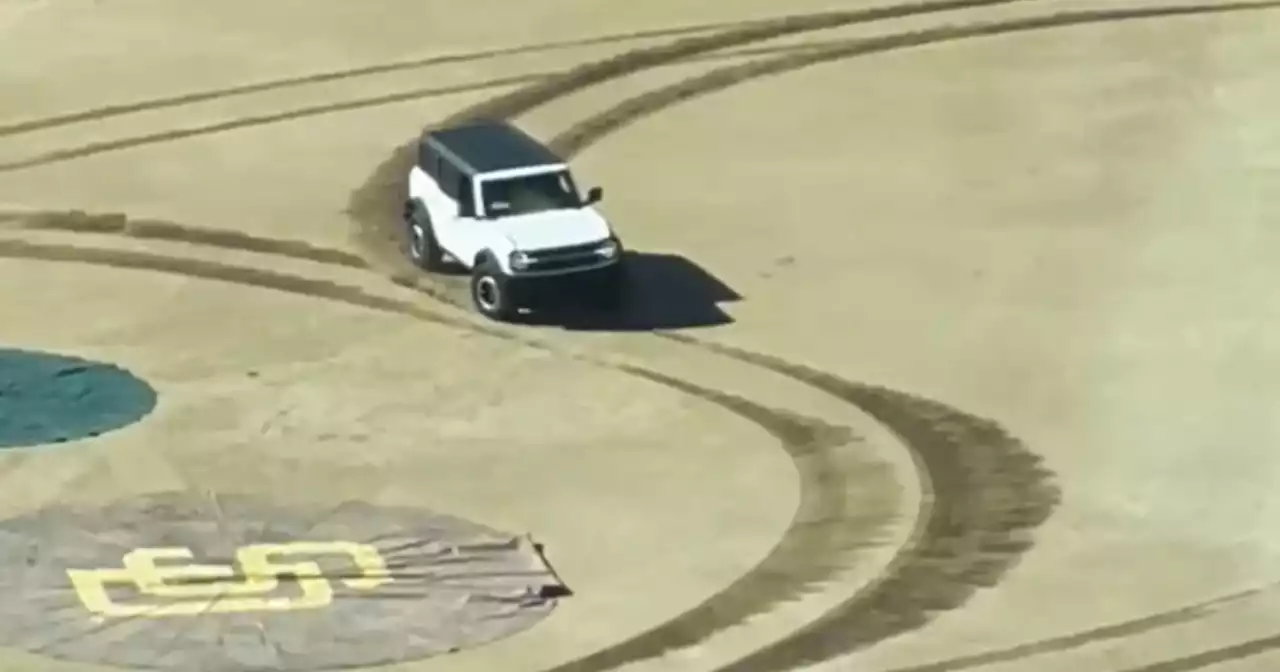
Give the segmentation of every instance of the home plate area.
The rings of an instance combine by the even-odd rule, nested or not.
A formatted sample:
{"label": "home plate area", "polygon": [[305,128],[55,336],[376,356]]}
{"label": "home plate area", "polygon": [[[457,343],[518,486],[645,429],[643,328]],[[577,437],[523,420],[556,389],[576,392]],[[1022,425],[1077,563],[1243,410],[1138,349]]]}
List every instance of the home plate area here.
{"label": "home plate area", "polygon": [[282,507],[254,497],[169,492],[150,495],[95,508],[54,507],[0,523],[0,586],[7,596],[0,609],[0,644],[67,661],[178,671],[240,669],[307,670],[384,664],[477,646],[531,627],[551,611],[555,599],[568,593],[531,540],[428,511],[348,503],[323,511]]}

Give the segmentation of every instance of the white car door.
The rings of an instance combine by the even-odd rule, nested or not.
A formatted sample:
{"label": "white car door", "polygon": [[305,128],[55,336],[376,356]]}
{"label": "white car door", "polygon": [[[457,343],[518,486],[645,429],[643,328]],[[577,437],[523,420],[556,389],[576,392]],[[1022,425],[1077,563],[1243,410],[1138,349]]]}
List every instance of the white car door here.
{"label": "white car door", "polygon": [[[473,217],[463,216],[459,201],[447,192],[466,198],[472,194],[469,177],[458,172],[446,164],[438,171],[440,183],[429,179],[430,185],[422,191],[424,202],[431,216],[435,238],[442,249],[461,263],[468,267],[481,248],[478,239],[478,223]],[[449,180],[453,184],[443,184]]]}
{"label": "white car door", "polygon": [[450,214],[447,233],[448,243],[441,239],[441,244],[463,265],[470,267],[476,255],[484,249],[483,222],[474,216],[476,205],[472,179],[465,175],[459,175],[453,192],[458,196],[457,200],[449,197]]}
{"label": "white car door", "polygon": [[429,176],[416,166],[411,172],[409,190],[411,195],[421,200],[431,219],[437,241],[443,244],[448,236],[447,232],[453,228],[450,224],[450,220],[456,217],[457,205],[448,195],[443,192],[436,180]]}
{"label": "white car door", "polygon": [[431,217],[433,231],[436,239],[440,246],[452,255],[456,250],[458,204],[433,183],[431,188],[426,190],[424,200]]}

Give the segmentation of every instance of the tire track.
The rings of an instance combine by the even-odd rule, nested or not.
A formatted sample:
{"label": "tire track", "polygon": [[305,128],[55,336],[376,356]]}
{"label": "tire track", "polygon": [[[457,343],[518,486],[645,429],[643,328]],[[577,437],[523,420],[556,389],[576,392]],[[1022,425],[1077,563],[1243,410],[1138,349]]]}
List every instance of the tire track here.
{"label": "tire track", "polygon": [[[447,86],[418,88],[335,103],[309,106],[283,112],[251,116],[203,125],[87,143],[78,146],[45,152],[23,159],[0,163],[0,173],[17,171],[109,153],[273,124],[291,122],[307,118],[374,108],[394,104],[484,90],[504,88],[548,80],[555,76],[555,72],[537,72]],[[694,60],[722,60],[746,57],[751,53],[726,52],[722,54],[702,55]],[[802,50],[807,49],[802,46],[791,48]],[[682,65],[683,62],[663,65]]]}
{"label": "tire track", "polygon": [[[144,252],[39,243],[18,239],[0,239],[0,258],[25,259],[52,262],[71,262],[109,268],[150,271],[243,285],[332,301],[383,312],[398,314],[439,325],[470,330],[473,326],[459,318],[454,318],[410,303],[373,294],[355,286],[301,276],[198,259],[178,258]],[[520,340],[498,330],[480,329],[487,335],[515,341]]]}
{"label": "tire track", "polygon": [[519,90],[465,109],[446,119],[442,124],[447,125],[480,118],[511,118],[569,94],[663,64],[681,61],[715,51],[787,36],[832,29],[850,25],[939,13],[947,11],[1011,4],[1030,0],[933,0],[929,1],[852,10],[794,15],[751,23],[741,28],[704,36],[682,39],[665,45],[628,51],[614,57],[576,67],[566,71],[550,84]]}
{"label": "tire track", "polygon": [[359,78],[375,75],[418,70],[437,66],[475,62],[505,57],[590,46],[616,44],[656,38],[688,35],[733,27],[737,23],[719,23],[647,30],[533,44],[480,51],[397,61],[355,68],[344,69],[172,96],[105,106],[59,115],[0,125],[0,137],[15,135],[142,112],[183,106],[228,98]]}
{"label": "tire track", "polygon": [[[757,425],[777,439],[794,464],[800,482],[801,500],[790,524],[775,545],[754,568],[676,620],[610,655],[641,655],[655,645],[666,649],[693,644],[814,590],[843,572],[858,553],[878,545],[889,525],[897,522],[897,507],[866,493],[864,482],[874,473],[878,482],[892,481],[892,469],[868,455],[860,438],[847,427],[764,406],[738,396],[635,365],[614,363],[584,354],[564,352],[545,343],[428,309],[415,303],[372,294],[360,287],[284,273],[190,258],[176,258],[145,252],[37,243],[16,239],[0,239],[0,257],[167,273],[301,295],[414,318],[429,323],[479,333],[642,378],[681,393],[697,396]],[[136,230],[161,232],[165,240],[236,249],[237,236],[223,237],[168,222],[145,220],[134,223],[123,215],[45,213],[34,218],[36,229],[129,236]],[[309,259],[330,265],[349,266],[336,252],[302,247],[295,242],[255,238],[252,251]]]}
{"label": "tire track", "polygon": [[493,79],[465,84],[424,88],[356,99],[344,102],[309,106],[283,112],[246,117],[222,122],[110,140],[89,143],[76,147],[51,151],[20,160],[0,163],[0,173],[10,172],[90,157],[95,155],[278,123],[288,122],[311,117],[378,107],[391,104],[535,82],[545,78],[545,74],[534,73]]}
{"label": "tire track", "polygon": [[[842,573],[845,559],[839,552],[854,550],[830,547],[831,526],[825,534],[808,537],[807,542],[797,527],[792,526],[761,565],[683,615],[648,632],[593,655],[556,668],[560,670],[606,669],[653,657],[704,640],[719,631],[770,611],[780,603],[802,597],[808,590]],[[677,63],[721,49],[790,34],[836,27],[862,21],[880,20],[967,7],[1006,4],[1017,0],[976,0],[923,3],[877,9],[794,17],[710,37],[681,40],[672,45],[638,50],[603,62],[573,69],[561,76],[461,114],[465,116],[487,114],[513,115],[554,99],[610,79],[625,76],[641,68]],[[358,221],[377,221],[378,209],[391,213],[393,223],[402,199],[393,197],[403,172],[388,173],[386,167],[396,162],[396,157],[379,168],[388,179],[383,185],[378,183],[379,172],[353,195],[353,214]],[[332,286],[310,287],[309,291],[332,292]],[[360,212],[361,195],[372,209]],[[264,286],[263,277],[255,276],[258,286]],[[385,188],[389,183],[392,187],[390,201]],[[277,277],[268,286],[281,285]],[[825,479],[832,482],[836,478],[829,474]],[[209,276],[208,268],[197,269]],[[228,280],[224,272],[218,279]],[[956,410],[956,416],[968,417]]]}
{"label": "tire track", "polygon": [[930,663],[894,669],[890,672],[952,672],[1017,661],[1027,658],[1063,652],[1103,641],[1121,640],[1168,627],[1190,623],[1210,616],[1230,606],[1244,602],[1275,589],[1274,584],[1217,597],[1184,607],[1098,627],[1066,635],[1058,636],[1007,648]]}
{"label": "tire track", "polygon": [[720,672],[772,672],[825,662],[896,635],[922,627],[938,612],[959,608],[980,588],[994,586],[1033,544],[1033,530],[1050,517],[1062,495],[1040,458],[996,422],[971,415],[932,400],[878,386],[858,383],[771,356],[669,333],[668,338],[764,368],[809,385],[859,408],[899,436],[928,476],[933,503],[916,543],[903,549],[882,577],[808,625],[742,659],[716,669]]}
{"label": "tire track", "polygon": [[[974,589],[972,584],[993,582],[1029,544],[1018,533],[1041,523],[1056,504],[1059,496],[1033,454],[991,423],[943,405],[844,381],[844,387],[833,392],[799,370],[782,366],[773,370],[828,392],[865,410],[880,409],[879,419],[910,443],[927,472],[922,479],[956,484],[954,489],[933,489],[934,513],[926,527],[924,548],[943,554],[940,562],[909,561],[927,556],[909,556],[898,561],[905,569],[852,598],[860,602],[902,600],[914,581],[929,587],[919,592],[908,591],[900,612],[881,616],[875,637],[882,638],[903,628],[885,630],[886,623],[915,628],[924,624],[931,609],[958,607]],[[854,23],[1003,3],[999,2],[941,2],[795,17],[768,24],[631,52],[569,70],[561,76],[465,109],[442,122],[446,125],[479,118],[510,118],[574,92],[645,69],[718,50],[796,33],[810,32]],[[375,264],[386,268],[393,277],[416,278],[400,256],[399,209],[405,197],[403,178],[413,160],[416,139],[398,148],[351,197],[348,211],[357,225],[357,239]],[[697,642],[751,616],[722,593],[664,624],[590,655],[553,668],[546,672],[601,672],[656,657]],[[778,579],[795,582],[797,595],[814,568],[829,567],[839,559],[810,556],[773,572]],[[941,522],[962,514],[968,537],[945,528]],[[447,288],[423,281],[413,283],[435,297],[448,299]],[[773,661],[743,659],[738,668],[768,667]],[[800,656],[793,660],[819,661],[831,657],[830,647],[823,647],[824,656]],[[968,461],[954,459],[962,448],[982,456]],[[1021,505],[1025,517],[1007,522],[1004,517]],[[1003,492],[1008,502],[982,496],[987,492]],[[810,57],[807,50],[795,57]]]}
{"label": "tire track", "polygon": [[[1031,543],[1026,533],[1046,519],[1061,497],[1035,455],[995,424],[941,404],[884,389],[853,383],[771,360],[768,368],[858,406],[894,431],[914,450],[926,481],[944,485],[932,487],[933,509],[915,553],[901,556],[885,579],[852,597],[843,607],[856,613],[869,606],[874,617],[864,642],[871,642],[923,625],[934,611],[960,606],[979,585],[992,585]],[[789,31],[805,32],[854,22],[921,12],[921,5],[888,9],[850,19],[850,13],[804,17],[762,32],[759,28],[728,36],[715,35],[636,52],[570,70],[560,78],[463,110],[444,122],[448,124],[476,118],[509,118],[575,91],[675,59],[684,59],[711,50],[779,36]],[[604,672],[689,646],[725,628],[714,621],[735,622],[725,611],[736,606],[719,595],[670,621],[595,653],[552,668],[545,672]],[[397,210],[404,197],[399,183],[412,160],[413,142],[401,147],[353,196],[349,211],[361,226],[362,241],[377,261],[403,270],[396,251],[399,246]],[[726,668],[744,671],[780,669],[829,659],[843,653],[804,631],[781,641],[819,647],[809,652],[774,645],[767,653],[781,652],[787,659],[748,657]],[[812,565],[830,563],[832,559],[811,556],[776,571],[779,577],[804,575]],[[719,352],[758,366],[763,360],[723,351]],[[809,58],[811,52],[803,47],[791,58]],[[426,286],[428,292],[439,297],[441,288]],[[686,340],[687,344],[710,350],[697,341]]]}
{"label": "tire track", "polygon": [[[86,144],[0,164],[0,174],[85,158],[100,154],[311,117],[459,93],[531,83],[533,85],[466,110],[464,116],[512,116],[569,93],[637,71],[635,60],[643,61],[642,69],[674,64],[690,58],[707,56],[713,51],[792,34],[958,8],[1025,2],[1029,0],[938,0],[918,4],[813,15],[792,16],[734,24],[742,27],[716,34],[682,39],[666,45],[626,52],[617,57],[560,73],[533,73],[459,85],[424,88],[186,128]],[[389,64],[348,71],[321,74],[138,103],[126,104],[0,127],[0,137],[125,114],[307,84],[404,69],[404,64]],[[644,32],[644,37],[705,32],[715,26],[700,26]],[[456,62],[492,57],[493,51],[451,57]],[[407,169],[404,159],[412,154],[408,146],[391,168]],[[589,39],[601,43],[620,41],[616,35]],[[547,86],[539,86],[539,80],[554,77]],[[518,47],[495,52],[506,53],[531,47]],[[558,91],[549,99],[544,91]]]}
{"label": "tire track", "polygon": [[1121,672],[1191,672],[1205,669],[1225,663],[1237,661],[1280,650],[1280,634],[1257,639],[1230,646],[1215,649],[1187,656],[1129,669]]}
{"label": "tire track", "polygon": [[1068,12],[1021,19],[945,26],[878,37],[838,40],[779,57],[716,69],[699,76],[630,98],[599,114],[573,125],[550,142],[554,149],[570,156],[628,125],[682,102],[765,77],[790,73],[816,65],[885,52],[977,38],[1094,24],[1280,8],[1280,2],[1265,0],[1261,1]]}
{"label": "tire track", "polygon": [[[856,594],[809,625],[716,671],[721,672],[777,672],[825,662],[927,624],[934,614],[962,606],[977,589],[994,585],[1033,543],[1029,533],[1047,519],[1060,500],[1060,493],[1037,456],[996,424],[958,412],[931,401],[879,387],[850,382],[817,370],[772,357],[667,333],[668,338],[763,367],[805,383],[861,408],[900,436],[924,466],[933,485],[934,506],[924,534],[914,547],[905,549],[882,581]],[[874,38],[842,40],[806,51],[723,68],[636,96],[570,127],[551,141],[553,149],[570,156],[631,123],[684,101],[763,77],[793,72],[809,66],[880,52],[972,38],[1097,23],[1280,8],[1280,2],[1241,2],[1209,5],[1133,8],[1063,13],[1025,19],[946,26]],[[609,669],[587,665],[557,668],[555,672]],[[1104,638],[1114,631],[1100,630],[1089,634]],[[1012,654],[1035,653],[1036,648]]]}
{"label": "tire track", "polygon": [[[511,119],[559,98],[648,69],[682,62],[723,50],[787,36],[827,30],[851,25],[959,10],[1026,2],[1031,0],[934,0],[875,8],[796,15],[749,23],[741,27],[706,36],[689,37],[653,47],[634,49],[606,59],[571,68],[550,79],[468,107],[439,122],[448,125],[481,118]],[[400,246],[399,213],[406,195],[403,181],[415,157],[415,138],[396,149],[349,198],[348,212],[356,224],[354,238],[370,259],[398,275],[408,268],[398,254]]]}
{"label": "tire track", "polygon": [[[879,404],[880,418],[905,437],[914,436],[918,439],[933,440],[939,445],[946,445],[949,438],[953,444],[950,452],[954,454],[963,452],[954,448],[977,436],[985,437],[998,447],[987,452],[994,454],[1011,451],[998,449],[999,444],[1003,444],[1007,450],[1012,444],[1016,449],[1016,441],[987,421],[975,418],[931,402],[881,388],[856,384],[829,377],[826,382],[830,388],[832,380],[840,382],[844,387],[834,394],[855,403],[859,401],[873,407]],[[1024,507],[1020,510],[1015,507],[1014,512],[1020,515],[1023,523],[1034,520],[1035,507]],[[1043,485],[1045,475],[1038,465],[1023,464],[1023,471],[1039,478]],[[829,376],[820,372],[791,369],[793,374]],[[583,663],[584,667],[562,667],[556,669],[605,669],[594,668],[588,663]],[[1018,529],[1018,516],[1012,519],[1014,530]],[[1040,494],[1049,494],[1051,499],[1056,499],[1056,491],[1046,492]],[[661,645],[661,637],[650,637],[657,645]],[[707,346],[687,338],[691,344],[701,347]],[[392,200],[389,205],[395,209],[400,200]],[[947,580],[955,577],[934,575],[938,579]],[[627,655],[617,657],[626,663]],[[535,97],[534,106],[541,104]],[[677,634],[668,630],[667,635]],[[528,97],[519,100],[529,102]],[[1252,5],[1265,3],[1247,3]],[[353,197],[353,202],[359,200]]]}
{"label": "tire track", "polygon": [[187,226],[161,220],[131,218],[121,213],[93,214],[78,210],[23,213],[0,213],[0,224],[12,229],[27,230],[60,231],[74,233],[119,235],[125,237],[182,243],[222,249],[260,253],[356,269],[367,269],[368,265],[363,257],[345,251],[317,246],[305,241],[268,238],[233,229]]}
{"label": "tire track", "polygon": [[[764,406],[722,391],[712,390],[683,379],[632,364],[618,364],[585,354],[568,352],[539,341],[429,309],[416,303],[375,294],[357,286],[276,271],[192,258],[181,258],[148,252],[58,244],[37,243],[19,239],[0,239],[0,258],[81,264],[116,269],[155,272],[263,289],[328,301],[406,317],[439,326],[475,333],[647,379],[669,388],[703,398],[761,426],[786,444],[787,452],[800,460],[812,459],[821,466],[815,469],[804,467],[799,471],[813,475],[814,494],[830,490],[827,486],[841,480],[840,474],[829,474],[832,449],[849,445],[857,439],[851,429]],[[810,513],[825,512],[806,519],[809,523],[825,521],[825,516],[836,512],[857,518],[860,512],[846,510],[842,502],[850,489],[837,488],[832,492],[812,498]],[[166,223],[171,229],[181,229],[181,225]]]}

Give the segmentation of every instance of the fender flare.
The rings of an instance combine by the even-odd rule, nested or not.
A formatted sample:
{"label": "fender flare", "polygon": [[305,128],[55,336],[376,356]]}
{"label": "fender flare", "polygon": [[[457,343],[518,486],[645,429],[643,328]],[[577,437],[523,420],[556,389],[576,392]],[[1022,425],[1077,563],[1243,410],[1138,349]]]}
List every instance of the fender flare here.
{"label": "fender flare", "polygon": [[473,261],[473,268],[479,268],[488,262],[492,262],[501,270],[501,265],[492,251],[488,249],[484,249],[476,254]]}

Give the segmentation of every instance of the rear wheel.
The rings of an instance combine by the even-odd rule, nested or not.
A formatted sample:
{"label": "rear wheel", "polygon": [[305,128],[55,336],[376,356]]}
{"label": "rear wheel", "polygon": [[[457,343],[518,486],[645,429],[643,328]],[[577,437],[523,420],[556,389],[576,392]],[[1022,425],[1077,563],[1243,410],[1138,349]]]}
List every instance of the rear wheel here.
{"label": "rear wheel", "polygon": [[432,272],[441,270],[444,264],[443,253],[435,237],[429,214],[412,200],[406,202],[404,217],[406,227],[408,255],[412,262],[422,270]]}
{"label": "rear wheel", "polygon": [[472,303],[477,311],[488,318],[500,321],[510,321],[518,311],[510,295],[509,279],[492,261],[485,261],[477,265],[472,273],[470,285]]}

